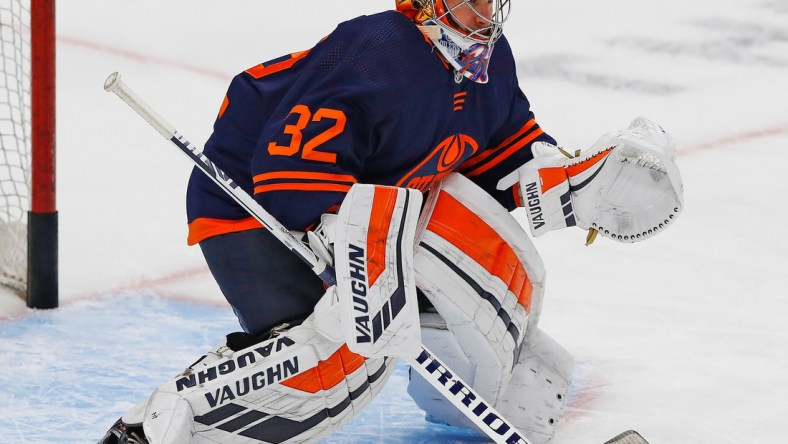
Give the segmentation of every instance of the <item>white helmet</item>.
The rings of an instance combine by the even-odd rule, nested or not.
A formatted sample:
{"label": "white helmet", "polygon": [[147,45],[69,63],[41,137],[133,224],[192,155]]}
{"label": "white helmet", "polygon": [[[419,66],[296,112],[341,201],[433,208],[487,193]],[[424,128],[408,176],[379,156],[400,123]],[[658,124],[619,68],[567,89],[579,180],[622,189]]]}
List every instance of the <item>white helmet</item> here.
{"label": "white helmet", "polygon": [[[433,42],[444,57],[454,68],[456,73],[478,83],[487,83],[487,69],[494,44],[502,34],[502,27],[510,12],[510,0],[397,0],[397,9],[413,20],[424,34]],[[467,15],[469,11],[476,15],[476,23],[483,25],[475,29],[462,21],[457,15],[461,11]],[[477,9],[482,1],[492,6],[489,14],[484,14]]]}

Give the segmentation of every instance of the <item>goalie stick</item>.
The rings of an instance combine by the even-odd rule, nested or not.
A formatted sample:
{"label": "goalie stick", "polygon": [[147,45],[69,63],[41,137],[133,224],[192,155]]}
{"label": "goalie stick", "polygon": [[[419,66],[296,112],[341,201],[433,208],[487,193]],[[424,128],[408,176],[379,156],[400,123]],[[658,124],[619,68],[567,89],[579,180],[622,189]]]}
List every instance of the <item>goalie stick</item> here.
{"label": "goalie stick", "polygon": [[[120,98],[164,137],[178,147],[199,168],[280,241],[309,266],[316,275],[328,285],[334,285],[336,281],[333,268],[317,257],[311,249],[295,237],[256,201],[200,151],[180,134],[122,81],[119,73],[115,72],[108,77],[104,84],[105,91],[114,93]],[[483,400],[470,386],[457,376],[429,350],[422,345],[420,353],[415,357],[403,357],[410,366],[418,372],[482,431],[497,444],[530,444],[532,443],[488,403]],[[604,444],[648,444],[637,432],[629,431],[617,436]]]}

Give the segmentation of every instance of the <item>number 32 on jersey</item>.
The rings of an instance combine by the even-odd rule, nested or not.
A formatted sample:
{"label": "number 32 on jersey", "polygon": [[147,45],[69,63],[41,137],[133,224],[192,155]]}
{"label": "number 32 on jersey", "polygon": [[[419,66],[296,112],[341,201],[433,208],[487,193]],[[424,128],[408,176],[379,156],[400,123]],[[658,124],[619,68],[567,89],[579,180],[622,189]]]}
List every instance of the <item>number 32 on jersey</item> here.
{"label": "number 32 on jersey", "polygon": [[[284,126],[283,133],[291,136],[290,142],[288,146],[279,145],[275,142],[270,142],[267,149],[270,155],[292,156],[299,152],[302,159],[328,163],[336,163],[336,154],[316,149],[321,145],[339,135],[344,131],[347,119],[344,113],[340,110],[325,108],[319,108],[313,113],[307,105],[300,104],[293,107],[288,116],[298,115],[295,123]],[[333,120],[333,125],[308,140],[304,141],[302,132],[311,124],[323,121],[324,120]]]}

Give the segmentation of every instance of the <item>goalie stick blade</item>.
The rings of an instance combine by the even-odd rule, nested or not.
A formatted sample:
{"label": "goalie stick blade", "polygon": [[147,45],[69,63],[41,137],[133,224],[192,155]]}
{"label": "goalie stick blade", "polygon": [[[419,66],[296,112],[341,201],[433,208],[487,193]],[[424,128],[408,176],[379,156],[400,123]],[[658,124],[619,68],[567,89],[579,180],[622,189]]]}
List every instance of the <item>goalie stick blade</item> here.
{"label": "goalie stick blade", "polygon": [[629,430],[620,434],[606,442],[603,444],[649,444],[639,433],[633,430]]}

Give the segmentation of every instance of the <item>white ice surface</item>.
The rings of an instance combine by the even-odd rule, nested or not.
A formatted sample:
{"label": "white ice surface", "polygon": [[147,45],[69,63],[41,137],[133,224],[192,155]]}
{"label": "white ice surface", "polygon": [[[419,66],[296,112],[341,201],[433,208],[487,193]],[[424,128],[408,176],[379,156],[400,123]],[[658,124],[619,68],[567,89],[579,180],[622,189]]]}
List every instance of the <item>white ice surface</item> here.
{"label": "white ice surface", "polygon": [[[516,2],[506,32],[518,61],[519,78],[541,125],[567,147],[585,147],[606,131],[626,127],[631,119],[642,114],[662,124],[679,142],[679,164],[685,180],[686,211],[673,228],[643,244],[620,245],[601,239],[586,249],[580,230],[552,233],[535,240],[550,276],[540,325],[578,358],[570,406],[554,443],[599,443],[625,429],[636,428],[652,443],[779,443],[788,441],[786,372],[788,368],[788,236],[782,226],[788,218],[786,185],[781,172],[788,162],[788,8],[784,0],[625,1],[621,0],[529,2]],[[116,71],[194,144],[205,142],[231,76],[259,62],[310,47],[342,20],[392,7],[392,1],[350,0],[341,3],[307,0],[285,2],[181,0],[77,0],[58,2],[58,203],[60,214],[60,273],[62,310],[34,314],[7,293],[0,296],[0,443],[90,442],[98,438],[109,423],[164,378],[181,369],[234,325],[197,248],[185,247],[184,194],[190,163],[119,100],[101,89],[107,74]],[[356,430],[346,430],[335,442],[468,441],[442,428],[425,428],[402,396],[404,375],[387,387],[387,394]]]}

